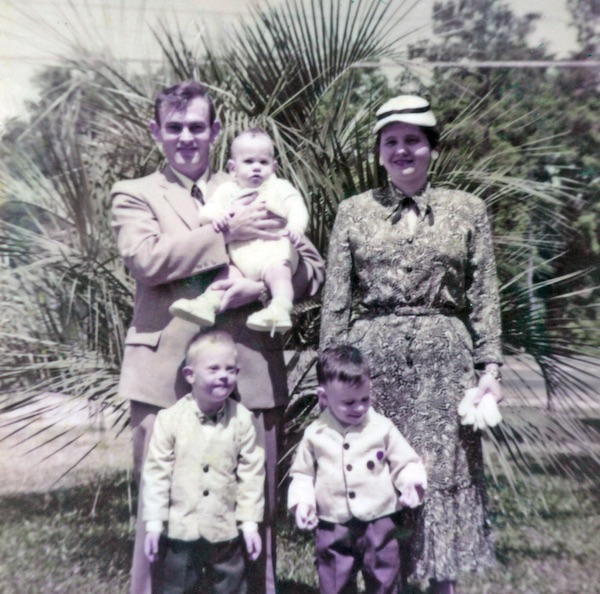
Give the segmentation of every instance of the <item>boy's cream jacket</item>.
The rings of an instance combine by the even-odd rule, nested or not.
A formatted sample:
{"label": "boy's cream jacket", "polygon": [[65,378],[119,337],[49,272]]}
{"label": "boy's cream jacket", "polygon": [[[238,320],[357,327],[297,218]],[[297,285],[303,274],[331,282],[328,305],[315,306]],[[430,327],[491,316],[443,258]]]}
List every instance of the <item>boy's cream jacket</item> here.
{"label": "boy's cream jacket", "polygon": [[160,527],[162,522],[168,523],[166,533],[170,538],[191,541],[203,537],[212,543],[234,539],[238,534],[237,522],[259,522],[263,520],[264,500],[264,448],[258,444],[252,413],[229,397],[225,403],[222,417],[216,422],[205,419],[192,395],[188,394],[171,407],[159,412],[154,427],[142,475],[143,487],[143,517],[148,528]]}
{"label": "boy's cream jacket", "polygon": [[409,463],[416,463],[422,471],[418,473],[425,479],[425,472],[420,458],[389,419],[370,409],[358,426],[343,427],[327,409],[306,430],[298,448],[291,470],[292,481],[288,493],[288,507],[292,508],[301,502],[315,507],[319,519],[342,524],[354,518],[364,521],[370,521],[393,513],[402,508],[398,501],[399,493],[413,481],[415,467],[404,470]]}

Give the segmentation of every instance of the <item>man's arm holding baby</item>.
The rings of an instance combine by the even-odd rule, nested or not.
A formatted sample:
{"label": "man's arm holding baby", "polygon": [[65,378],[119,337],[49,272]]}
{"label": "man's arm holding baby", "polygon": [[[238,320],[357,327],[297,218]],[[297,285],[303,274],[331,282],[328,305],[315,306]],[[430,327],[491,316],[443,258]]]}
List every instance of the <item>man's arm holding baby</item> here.
{"label": "man's arm holding baby", "polygon": [[[235,241],[257,238],[273,239],[278,237],[285,224],[282,219],[270,216],[264,204],[259,202],[244,204],[242,200],[236,202],[235,210],[229,221],[229,229],[224,234],[227,243]],[[306,237],[302,235],[296,247],[299,257],[298,267],[292,279],[295,299],[302,299],[312,297],[317,293],[325,278],[325,267],[323,259],[315,247]],[[221,302],[219,312],[240,307],[258,300],[267,291],[264,282],[241,278],[218,281],[213,285],[214,289],[227,291]]]}

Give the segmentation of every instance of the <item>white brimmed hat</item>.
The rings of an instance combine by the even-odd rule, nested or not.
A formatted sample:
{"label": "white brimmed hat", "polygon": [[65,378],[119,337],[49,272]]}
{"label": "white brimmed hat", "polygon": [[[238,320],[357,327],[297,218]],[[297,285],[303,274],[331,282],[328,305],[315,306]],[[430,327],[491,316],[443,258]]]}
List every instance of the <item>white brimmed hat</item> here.
{"label": "white brimmed hat", "polygon": [[414,95],[400,95],[389,100],[382,105],[376,112],[376,123],[373,129],[373,134],[377,134],[382,128],[391,123],[396,122],[404,122],[418,126],[433,127],[436,125],[436,119],[431,110],[429,102],[424,98]]}

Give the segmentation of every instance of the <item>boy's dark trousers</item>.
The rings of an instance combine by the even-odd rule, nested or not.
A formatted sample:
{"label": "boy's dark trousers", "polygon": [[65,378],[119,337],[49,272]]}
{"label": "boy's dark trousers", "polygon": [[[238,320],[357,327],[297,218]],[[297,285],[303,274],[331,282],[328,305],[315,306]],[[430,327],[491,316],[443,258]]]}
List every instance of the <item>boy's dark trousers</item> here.
{"label": "boy's dark trousers", "polygon": [[203,538],[193,541],[182,541],[161,536],[159,547],[159,558],[151,565],[153,594],[196,594],[200,584],[206,585],[201,591],[213,594],[247,594],[247,586],[245,575],[245,562],[240,538],[218,543],[212,543]]}
{"label": "boy's dark trousers", "polygon": [[370,594],[398,594],[400,587],[400,562],[399,545],[396,537],[396,525],[391,517],[384,517],[368,522],[353,519],[343,525],[320,521],[317,529],[316,546],[317,567],[321,594],[357,594],[357,573],[361,570],[365,581],[366,591]]}

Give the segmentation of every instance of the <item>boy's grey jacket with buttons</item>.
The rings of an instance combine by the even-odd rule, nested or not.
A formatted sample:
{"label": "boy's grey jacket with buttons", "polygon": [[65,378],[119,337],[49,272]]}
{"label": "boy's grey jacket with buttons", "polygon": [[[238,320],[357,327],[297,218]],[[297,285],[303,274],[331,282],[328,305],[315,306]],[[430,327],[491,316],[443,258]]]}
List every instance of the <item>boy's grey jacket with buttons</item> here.
{"label": "boy's grey jacket with buttons", "polygon": [[155,422],[143,471],[143,515],[145,523],[167,522],[167,536],[177,540],[193,541],[202,537],[211,542],[220,542],[233,539],[238,535],[237,522],[262,522],[264,507],[264,449],[257,444],[257,437],[252,414],[243,406],[230,398],[225,402],[223,415],[218,421],[206,420],[190,393],[170,408],[160,411]]}
{"label": "boy's grey jacket with buttons", "polygon": [[393,513],[402,508],[397,499],[403,488],[407,488],[412,473],[402,473],[408,463],[422,464],[421,459],[390,420],[370,408],[359,425],[343,427],[327,409],[306,430],[297,450],[291,470],[292,481],[288,493],[288,507],[293,509],[299,502],[315,506],[319,519],[340,524],[354,518],[364,521],[370,521]]}

